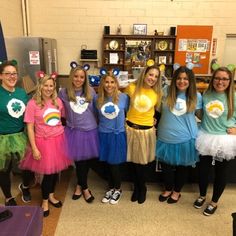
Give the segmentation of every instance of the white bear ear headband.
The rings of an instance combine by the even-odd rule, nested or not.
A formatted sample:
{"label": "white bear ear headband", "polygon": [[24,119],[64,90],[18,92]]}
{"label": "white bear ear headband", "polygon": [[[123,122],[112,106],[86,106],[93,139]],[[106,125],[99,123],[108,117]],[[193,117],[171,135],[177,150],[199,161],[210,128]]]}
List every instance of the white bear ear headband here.
{"label": "white bear ear headband", "polygon": [[[187,69],[188,68],[190,70],[192,70],[194,68],[194,64],[190,62],[185,65]],[[175,63],[173,66],[174,71],[175,71],[182,66],[178,63]]]}
{"label": "white bear ear headband", "polygon": [[[108,71],[104,68],[101,68],[100,71],[100,75],[103,76],[108,75]],[[115,77],[119,75],[120,70],[118,68],[114,68],[112,71],[112,73]]]}
{"label": "white bear ear headband", "polygon": [[90,65],[89,64],[85,64],[82,66],[78,64],[76,63],[78,62],[73,61],[70,63],[70,67],[73,69],[77,68],[78,67],[79,67],[85,70],[86,71],[88,71],[90,69]]}

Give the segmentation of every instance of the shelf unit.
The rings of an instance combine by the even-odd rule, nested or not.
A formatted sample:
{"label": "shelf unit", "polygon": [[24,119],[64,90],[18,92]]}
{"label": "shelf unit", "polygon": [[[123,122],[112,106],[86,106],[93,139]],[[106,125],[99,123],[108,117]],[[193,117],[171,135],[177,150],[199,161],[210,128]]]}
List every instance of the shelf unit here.
{"label": "shelf unit", "polygon": [[148,59],[153,59],[157,65],[165,64],[165,73],[167,77],[171,77],[173,70],[174,59],[175,51],[175,46],[176,36],[142,35],[104,35],[102,43],[102,66],[109,70],[115,67],[117,67],[121,70],[129,71],[129,73],[132,73],[132,67],[141,67],[145,66]]}

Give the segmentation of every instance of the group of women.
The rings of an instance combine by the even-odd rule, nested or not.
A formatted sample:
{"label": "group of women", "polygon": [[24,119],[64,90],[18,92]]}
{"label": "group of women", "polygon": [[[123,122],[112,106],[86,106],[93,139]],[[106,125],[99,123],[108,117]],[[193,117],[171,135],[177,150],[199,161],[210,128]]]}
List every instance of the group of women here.
{"label": "group of women", "polygon": [[[236,106],[233,77],[231,72],[225,67],[220,67],[214,72],[208,88],[203,97],[197,92],[194,72],[183,65],[175,70],[170,86],[162,88],[159,68],[154,65],[145,68],[137,81],[125,88],[124,92],[120,92],[116,71],[104,72],[97,93],[89,85],[86,68],[72,62],[67,88],[60,89],[58,97],[56,91],[56,75],[46,75],[42,72],[38,73],[38,83],[36,92],[29,101],[23,89],[16,88],[17,76],[17,67],[10,61],[0,64],[0,78],[2,82],[0,88],[1,101],[0,106],[0,185],[6,200],[5,205],[17,205],[11,194],[10,172],[14,164],[20,161],[20,167],[23,171],[23,183],[19,185],[23,201],[30,201],[29,181],[31,172],[35,172],[43,175],[41,186],[42,192],[42,206],[45,217],[49,215],[49,204],[60,208],[63,203],[54,196],[57,174],[74,162],[76,170],[77,183],[71,199],[78,200],[82,195],[87,203],[93,202],[94,197],[88,186],[88,172],[91,165],[97,158],[107,164],[108,178],[108,188],[102,200],[103,203],[117,204],[122,194],[120,164],[129,161],[132,168],[133,184],[132,202],[136,201],[141,205],[146,199],[146,172],[147,164],[156,160],[161,164],[164,180],[164,190],[159,197],[160,202],[166,201],[170,204],[177,203],[181,196],[181,190],[186,180],[188,167],[198,165],[200,194],[193,207],[200,208],[205,203],[210,169],[214,164],[215,174],[212,200],[206,207],[203,213],[211,216],[217,208],[218,201],[225,188],[228,162],[236,156]],[[156,129],[156,121],[154,117],[158,111],[161,115]],[[195,115],[201,120],[201,126],[199,131]],[[29,145],[24,130],[24,121],[26,123]],[[66,119],[65,129],[61,121],[62,116]]]}

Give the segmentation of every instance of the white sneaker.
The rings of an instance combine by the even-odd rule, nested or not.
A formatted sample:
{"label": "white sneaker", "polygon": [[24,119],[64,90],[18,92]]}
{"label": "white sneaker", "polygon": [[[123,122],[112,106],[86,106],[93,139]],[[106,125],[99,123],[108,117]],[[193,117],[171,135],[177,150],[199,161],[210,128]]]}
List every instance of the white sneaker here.
{"label": "white sneaker", "polygon": [[113,189],[111,189],[105,193],[105,195],[102,200],[102,203],[108,203],[110,201],[113,194],[115,190]]}
{"label": "white sneaker", "polygon": [[110,204],[117,204],[118,203],[122,193],[122,190],[115,190],[110,200]]}

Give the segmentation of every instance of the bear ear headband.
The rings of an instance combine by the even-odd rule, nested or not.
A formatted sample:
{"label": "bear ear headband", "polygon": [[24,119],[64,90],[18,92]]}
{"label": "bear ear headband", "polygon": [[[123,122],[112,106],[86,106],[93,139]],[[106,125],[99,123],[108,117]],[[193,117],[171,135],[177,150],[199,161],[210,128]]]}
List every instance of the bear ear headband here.
{"label": "bear ear headband", "polygon": [[[236,66],[233,64],[229,64],[225,67],[231,72],[233,72],[236,68]],[[211,67],[213,71],[214,71],[221,67],[218,63],[213,63]]]}
{"label": "bear ear headband", "polygon": [[[100,75],[103,76],[108,75],[108,73],[106,69],[105,68],[101,68],[100,71]],[[112,71],[112,73],[114,76],[118,76],[120,71],[118,68],[114,68]]]}
{"label": "bear ear headband", "polygon": [[[10,62],[15,66],[17,66],[17,61],[14,59],[8,61]],[[0,65],[7,61],[8,60],[4,61],[0,61]]]}
{"label": "bear ear headband", "polygon": [[[188,68],[190,70],[192,70],[194,68],[194,64],[190,62],[185,65],[187,69]],[[173,66],[174,71],[181,67],[182,66],[178,63],[175,63]]]}
{"label": "bear ear headband", "polygon": [[[40,79],[44,78],[45,77],[45,73],[42,71],[38,71],[36,74],[37,78]],[[55,72],[54,72],[50,75],[50,79],[51,77],[54,81],[56,79],[58,74]]]}
{"label": "bear ear headband", "polygon": [[78,64],[76,63],[78,62],[72,61],[70,64],[71,68],[74,69],[77,67],[79,67],[85,70],[86,71],[88,71],[90,69],[90,65],[89,64],[85,64],[82,66]]}

